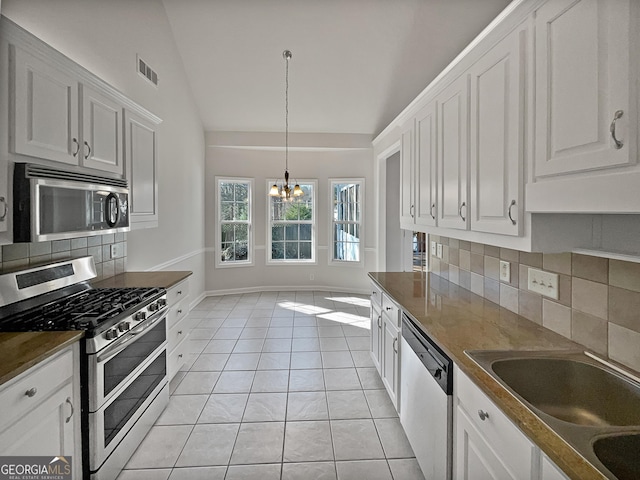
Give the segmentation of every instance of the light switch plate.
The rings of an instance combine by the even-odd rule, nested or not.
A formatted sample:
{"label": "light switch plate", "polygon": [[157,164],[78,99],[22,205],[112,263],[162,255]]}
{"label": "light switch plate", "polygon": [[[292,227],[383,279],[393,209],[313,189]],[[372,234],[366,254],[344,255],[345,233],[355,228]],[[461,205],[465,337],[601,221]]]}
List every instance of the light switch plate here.
{"label": "light switch plate", "polygon": [[437,245],[437,252],[436,256],[441,259],[443,256],[443,245],[439,243]]}
{"label": "light switch plate", "polygon": [[501,281],[510,282],[510,262],[501,260],[500,263],[500,273],[499,277]]}
{"label": "light switch plate", "polygon": [[558,288],[559,278],[558,274],[548,272],[532,268],[528,268],[528,287],[529,291],[535,292],[547,297],[552,298],[557,300],[559,297],[559,292]]}
{"label": "light switch plate", "polygon": [[436,256],[437,250],[436,242],[435,241],[431,241],[431,254],[432,256]]}

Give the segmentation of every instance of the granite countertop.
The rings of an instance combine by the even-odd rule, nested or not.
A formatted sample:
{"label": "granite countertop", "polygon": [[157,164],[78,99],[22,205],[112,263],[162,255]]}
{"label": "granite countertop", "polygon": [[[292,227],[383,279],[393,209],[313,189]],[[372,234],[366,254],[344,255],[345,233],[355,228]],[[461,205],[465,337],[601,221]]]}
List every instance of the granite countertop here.
{"label": "granite countertop", "polygon": [[142,287],[160,287],[168,289],[177,284],[191,275],[192,271],[156,271],[152,272],[127,272],[93,283],[93,286],[99,288],[119,288]]}
{"label": "granite countertop", "polygon": [[411,316],[428,336],[432,338],[495,404],[571,478],[583,480],[606,478],[600,472],[578,454],[557,434],[466,355],[464,350],[585,350],[585,348],[545,328],[437,276],[408,272],[373,272],[369,276]]}
{"label": "granite countertop", "polygon": [[0,333],[0,386],[15,377],[61,350],[79,340],[83,337],[84,333],[80,331],[65,331],[61,332],[30,332]]}

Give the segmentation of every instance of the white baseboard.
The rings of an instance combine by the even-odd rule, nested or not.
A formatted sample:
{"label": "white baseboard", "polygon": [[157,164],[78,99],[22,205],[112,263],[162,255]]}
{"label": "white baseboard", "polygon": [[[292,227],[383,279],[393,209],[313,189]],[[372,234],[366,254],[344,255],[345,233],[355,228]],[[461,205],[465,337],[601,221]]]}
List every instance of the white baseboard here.
{"label": "white baseboard", "polygon": [[367,289],[353,289],[347,290],[343,287],[329,286],[319,286],[262,286],[228,289],[210,290],[203,293],[204,297],[214,296],[243,294],[248,293],[290,291],[312,291],[341,292],[366,295],[371,292]]}

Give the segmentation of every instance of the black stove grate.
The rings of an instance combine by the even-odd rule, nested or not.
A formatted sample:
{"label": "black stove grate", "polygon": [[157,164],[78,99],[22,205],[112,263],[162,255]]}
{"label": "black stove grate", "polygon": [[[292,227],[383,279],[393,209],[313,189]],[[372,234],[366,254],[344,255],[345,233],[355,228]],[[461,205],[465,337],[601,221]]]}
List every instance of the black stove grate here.
{"label": "black stove grate", "polygon": [[40,306],[16,313],[0,321],[0,331],[50,331],[79,330],[92,331],[97,329],[106,322],[115,318],[127,316],[166,292],[161,288],[108,288],[106,289],[90,289]]}

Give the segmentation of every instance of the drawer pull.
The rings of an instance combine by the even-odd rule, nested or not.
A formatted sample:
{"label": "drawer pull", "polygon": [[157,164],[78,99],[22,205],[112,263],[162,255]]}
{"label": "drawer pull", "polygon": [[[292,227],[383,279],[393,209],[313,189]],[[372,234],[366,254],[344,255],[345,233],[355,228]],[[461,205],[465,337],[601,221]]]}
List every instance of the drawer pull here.
{"label": "drawer pull", "polygon": [[25,395],[31,398],[35,396],[36,395],[38,390],[37,389],[36,387],[33,387],[31,388],[25,392]]}
{"label": "drawer pull", "polygon": [[182,309],[178,309],[177,312],[178,314],[182,314],[183,310]]}
{"label": "drawer pull", "polygon": [[478,415],[481,420],[481,421],[485,421],[488,417],[489,419],[489,414],[486,412],[480,409],[479,411],[478,409]]}
{"label": "drawer pull", "polygon": [[182,295],[182,290],[178,290],[180,291],[177,291],[177,295]]}
{"label": "drawer pull", "polygon": [[70,406],[71,410],[71,412],[69,416],[65,421],[65,423],[69,423],[74,414],[74,406],[69,396],[66,400],[66,403]]}
{"label": "drawer pull", "polygon": [[386,310],[389,311],[393,309],[392,307],[386,307]]}
{"label": "drawer pull", "polygon": [[182,329],[181,331],[176,332],[178,333],[178,335],[182,335],[183,333]]}
{"label": "drawer pull", "polygon": [[183,354],[179,354],[178,357],[179,358],[183,358]]}

